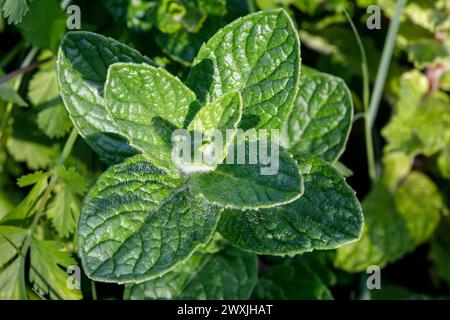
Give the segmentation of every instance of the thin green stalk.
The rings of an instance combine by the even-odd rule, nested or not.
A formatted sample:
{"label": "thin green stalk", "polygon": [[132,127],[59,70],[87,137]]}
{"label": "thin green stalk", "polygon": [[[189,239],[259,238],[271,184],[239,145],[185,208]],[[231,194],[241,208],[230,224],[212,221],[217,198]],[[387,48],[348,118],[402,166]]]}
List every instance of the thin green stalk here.
{"label": "thin green stalk", "polygon": [[92,298],[93,300],[97,300],[97,295],[95,282],[92,279],[91,281],[91,288]]}
{"label": "thin green stalk", "polygon": [[379,68],[378,69],[374,87],[373,89],[373,93],[369,108],[369,122],[372,128],[376,119],[386,80],[389,69],[391,59],[399,27],[401,17],[405,4],[407,0],[398,0],[396,6],[394,15],[390,23],[386,39],[383,50]]}
{"label": "thin green stalk", "polygon": [[377,176],[374,149],[373,139],[371,127],[369,120],[369,111],[370,89],[370,83],[369,72],[368,68],[367,57],[364,46],[358,31],[351,18],[347,11],[344,11],[346,16],[355,36],[360,51],[361,59],[361,67],[363,82],[363,94],[362,92],[363,100],[364,116],[365,126],[364,124],[365,132],[365,136],[366,154],[368,165],[368,173],[371,180],[375,180]]}
{"label": "thin green stalk", "polygon": [[250,13],[256,12],[256,7],[254,1],[255,0],[247,0],[247,6]]}
{"label": "thin green stalk", "polygon": [[[22,249],[22,256],[25,257],[31,244],[32,237],[40,219],[44,214],[47,203],[50,198],[56,184],[58,177],[55,171],[53,170],[50,180],[49,184],[42,197],[39,201],[39,203],[36,214],[28,231],[27,237],[24,245]],[[69,155],[75,143],[78,136],[77,130],[74,127],[68,138],[64,147],[62,153],[60,157],[56,163],[58,165],[63,164]]]}

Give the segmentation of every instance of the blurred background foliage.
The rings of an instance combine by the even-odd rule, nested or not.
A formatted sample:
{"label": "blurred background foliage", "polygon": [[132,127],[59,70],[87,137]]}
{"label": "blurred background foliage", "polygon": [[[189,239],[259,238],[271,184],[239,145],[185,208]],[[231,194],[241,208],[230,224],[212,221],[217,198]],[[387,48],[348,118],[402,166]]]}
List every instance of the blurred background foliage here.
{"label": "blurred background foliage", "polygon": [[[77,137],[60,98],[55,69],[55,59],[60,41],[66,30],[67,8],[74,4],[80,7],[82,29],[107,35],[134,47],[183,80],[200,46],[222,26],[252,11],[284,7],[293,18],[302,41],[302,64],[343,78],[352,90],[356,116],[351,136],[341,162],[350,183],[363,203],[365,227],[360,241],[333,251],[314,252],[293,257],[260,257],[260,279],[252,297],[263,299],[444,299],[450,298],[450,221],[448,215],[450,188],[450,0],[409,0],[404,9],[381,105],[372,131],[378,175],[376,179],[369,179],[365,148],[362,87],[361,55],[344,12],[349,13],[361,36],[367,55],[371,86],[375,79],[388,27],[393,15],[396,2],[391,0],[129,0],[0,0],[0,209],[0,299],[39,299],[122,298],[122,286],[90,282],[83,274],[80,290],[67,285],[67,266],[79,264],[76,252],[76,228],[83,195],[105,168],[87,145]],[[382,290],[368,291],[366,267],[377,264],[382,268]],[[380,29],[371,30],[366,27],[367,7],[372,5],[381,7]]]}

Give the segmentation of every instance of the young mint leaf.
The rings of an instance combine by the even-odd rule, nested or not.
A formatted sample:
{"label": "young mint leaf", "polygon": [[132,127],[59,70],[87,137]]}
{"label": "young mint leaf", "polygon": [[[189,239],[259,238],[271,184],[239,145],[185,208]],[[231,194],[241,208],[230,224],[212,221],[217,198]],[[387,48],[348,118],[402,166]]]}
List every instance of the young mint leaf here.
{"label": "young mint leaf", "polygon": [[63,40],[58,56],[58,78],[64,103],[74,124],[81,135],[98,154],[103,161],[108,164],[117,163],[128,157],[137,153],[135,149],[131,148],[125,138],[118,136],[118,130],[106,110],[103,92],[109,66],[118,62],[129,62],[153,64],[151,60],[143,56],[138,52],[119,42],[90,32],[68,32]]}
{"label": "young mint leaf", "polygon": [[28,232],[26,229],[6,226],[0,226],[0,253],[1,251],[0,260],[0,299],[5,300],[15,300],[26,299],[27,297],[24,274],[24,266],[25,260],[20,255],[18,249],[22,247]]}
{"label": "young mint leaf", "polygon": [[238,90],[242,95],[244,107],[242,127],[246,129],[251,128],[281,128],[287,119],[298,91],[298,85],[300,73],[300,45],[297,33],[290,18],[284,10],[276,10],[259,12],[245,16],[229,24],[219,31],[205,44],[201,48],[195,60],[187,82],[203,103],[208,103],[229,92]]}
{"label": "young mint leaf", "polygon": [[66,268],[72,265],[76,265],[76,261],[71,256],[69,252],[60,251],[62,246],[58,241],[43,240],[39,240],[33,237],[31,244],[31,248],[30,261],[31,265],[30,272],[30,282],[34,284],[35,288],[42,292],[51,299],[78,300],[82,298],[81,291],[78,289],[70,289],[67,285],[67,280],[70,275],[66,272]]}
{"label": "young mint leaf", "polygon": [[440,212],[444,207],[436,186],[429,178],[418,172],[413,172],[401,182],[396,190],[391,191],[383,183],[377,183],[370,194],[363,202],[363,210],[365,214],[365,223],[361,240],[353,244],[338,249],[335,261],[335,266],[349,272],[356,272],[365,271],[368,266],[375,265],[382,267],[399,259],[425,241],[432,235],[440,219]]}
{"label": "young mint leaf", "polygon": [[191,91],[178,79],[163,69],[150,66],[126,63],[118,63],[110,67],[105,87],[105,95],[107,110],[119,133],[130,141],[130,145],[138,149],[158,167],[172,171],[174,166],[171,158],[172,148],[170,130],[166,130],[166,135],[157,134],[155,126],[155,117],[161,118],[163,122],[167,122],[175,128],[183,128],[186,124],[188,115],[197,108],[195,93]]}
{"label": "young mint leaf", "polygon": [[363,217],[360,204],[353,191],[338,172],[331,166],[322,160],[309,158],[297,158],[304,181],[304,195],[297,200],[287,205],[255,211],[224,210],[218,229],[221,234],[234,245],[241,249],[259,254],[278,255],[296,254],[319,249],[333,249],[355,241],[359,239],[363,223]]}
{"label": "young mint leaf", "polygon": [[[205,106],[197,113],[187,129],[192,132],[191,145],[195,135],[202,134],[202,143],[197,150],[193,150],[194,156],[197,152],[201,157],[201,163],[194,162],[195,158],[186,163],[181,159],[177,165],[183,172],[190,173],[212,171],[216,168],[217,164],[222,162],[227,155],[228,150],[235,137],[242,114],[242,99],[239,93],[232,92]],[[219,132],[222,136],[221,141],[217,140],[221,137],[215,137]],[[193,148],[197,147],[194,144]]]}
{"label": "young mint leaf", "polygon": [[227,13],[227,5],[226,0],[198,0],[199,6],[203,11],[208,13],[209,14],[219,16],[225,16]]}
{"label": "young mint leaf", "polygon": [[78,231],[79,243],[79,251],[86,274],[94,280],[123,283],[128,282],[141,282],[163,275],[190,257],[195,249],[209,240],[216,227],[220,214],[220,209],[209,204],[201,197],[191,192],[185,180],[172,177],[157,169],[141,155],[137,155],[118,165],[109,168],[99,179],[86,198],[80,218]]}
{"label": "young mint leaf", "polygon": [[27,15],[24,16],[22,20],[18,25],[24,39],[36,47],[44,49],[49,49],[56,52],[66,29],[66,14],[62,9],[58,0],[37,0],[29,2],[30,9]]}
{"label": "young mint leaf", "polygon": [[242,99],[239,93],[235,92],[232,92],[218,99],[212,103],[205,106],[199,110],[188,127],[188,130],[196,131],[204,133],[208,130],[213,129],[221,130],[224,134],[226,129],[237,129],[242,113]]}
{"label": "young mint leaf", "polygon": [[28,3],[34,0],[0,0],[0,7],[4,17],[8,19],[8,23],[10,24],[14,23],[15,24],[21,23],[23,16],[25,16],[29,10]]}
{"label": "young mint leaf", "polygon": [[287,122],[287,134],[289,149],[293,154],[320,157],[329,162],[335,162],[340,156],[344,150],[351,129],[353,116],[353,106],[350,92],[344,81],[339,78],[323,73],[316,72],[311,74],[303,75],[300,80],[300,89],[294,104],[293,110]]}
{"label": "young mint leaf", "polygon": [[[237,151],[235,152],[233,147],[234,159],[233,165],[227,162],[218,166],[213,172],[193,176],[191,180],[192,190],[201,194],[210,202],[224,207],[240,209],[250,209],[267,208],[292,202],[300,197],[303,193],[303,179],[300,173],[296,162],[289,153],[280,147],[278,160],[278,170],[272,174],[264,175],[262,173],[263,168],[267,169],[268,165],[264,165],[259,161],[255,164],[251,164],[250,145],[250,141],[245,141],[245,147],[237,146]],[[239,164],[239,149],[245,150],[245,164]],[[268,141],[268,149],[271,150],[271,143]]]}
{"label": "young mint leaf", "polygon": [[199,251],[193,254],[190,259],[162,277],[140,284],[127,285],[124,296],[125,299],[182,299],[186,300],[197,299],[207,300],[216,299],[248,299],[256,283],[257,277],[258,261],[256,255],[245,253],[230,246],[215,254],[204,253]]}

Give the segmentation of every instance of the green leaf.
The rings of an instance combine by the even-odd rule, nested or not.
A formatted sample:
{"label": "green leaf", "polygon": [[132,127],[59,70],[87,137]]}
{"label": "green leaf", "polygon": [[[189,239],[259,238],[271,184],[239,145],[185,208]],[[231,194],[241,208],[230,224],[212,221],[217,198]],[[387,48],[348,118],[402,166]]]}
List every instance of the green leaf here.
{"label": "green leaf", "polygon": [[206,18],[206,13],[200,10],[198,1],[190,0],[162,0],[156,11],[156,18],[158,29],[164,33],[173,33],[183,29],[189,32],[194,33],[198,32]]}
{"label": "green leaf", "polygon": [[38,126],[48,137],[53,138],[59,138],[64,136],[71,130],[72,124],[69,118],[66,110],[62,104],[58,104],[53,106],[48,107],[40,112],[39,112],[37,120]]}
{"label": "green leaf", "polygon": [[85,179],[82,175],[78,173],[76,168],[74,167],[67,168],[61,165],[55,166],[55,171],[57,175],[59,180],[61,181],[76,194],[80,195],[84,194],[87,190],[87,185]]}
{"label": "green leaf", "polygon": [[223,299],[227,300],[232,299],[248,299],[256,283],[257,277],[258,261],[255,255],[240,251],[230,246],[220,252],[213,254],[209,254],[198,251],[186,262],[180,265],[171,272],[162,277],[140,284],[127,285],[125,292],[125,299],[155,299],[214,300]]}
{"label": "green leaf", "polygon": [[[268,208],[279,205],[289,203],[299,198],[303,193],[303,178],[299,172],[297,164],[290,154],[280,147],[278,156],[277,158],[271,145],[276,143],[268,141],[268,150],[272,150],[272,154],[270,156],[274,162],[267,165],[262,163],[260,159],[252,164],[252,159],[255,151],[251,145],[258,143],[261,149],[261,141],[248,141],[237,144],[237,148],[236,152],[230,150],[234,159],[231,164],[228,158],[225,163],[217,166],[216,170],[208,173],[193,176],[190,181],[194,192],[202,194],[209,202],[217,204],[223,207],[242,209],[249,209]],[[264,170],[271,166],[270,170],[277,169],[272,173],[264,174]],[[240,157],[245,155],[245,161],[239,161]],[[278,168],[274,163],[278,162]]]}
{"label": "green leaf", "polygon": [[294,108],[287,122],[287,133],[289,149],[295,155],[301,155],[319,157],[329,162],[334,162],[340,157],[346,145],[352,124],[353,116],[353,106],[350,91],[342,79],[326,74],[318,72],[302,76],[300,80],[300,89],[294,104]]}
{"label": "green leaf", "polygon": [[375,265],[382,267],[399,259],[427,240],[433,233],[440,219],[440,212],[443,208],[442,200],[434,183],[424,175],[418,172],[413,172],[402,181],[398,185],[394,191],[389,190],[383,183],[377,183],[372,191],[363,203],[363,211],[365,215],[365,224],[361,240],[355,243],[338,249],[335,264],[338,268],[351,272],[365,271],[368,266]]}
{"label": "green leaf", "polygon": [[28,233],[28,230],[10,226],[0,226],[0,252],[2,253],[0,257],[0,270],[8,264],[15,257],[21,253],[16,250],[21,247]]}
{"label": "green leaf", "polygon": [[[16,104],[21,107],[25,107],[28,105],[27,104],[17,92],[14,87],[14,79],[12,79],[8,81],[0,84],[0,101],[8,102]],[[4,72],[0,70],[0,75],[3,76]]]}
{"label": "green leaf", "polygon": [[224,134],[226,129],[237,129],[237,126],[241,118],[242,108],[242,100],[239,93],[235,92],[231,92],[199,110],[188,127],[188,130],[196,131],[204,133],[211,129],[216,129],[221,130]]}
{"label": "green leaf", "polygon": [[227,13],[227,1],[225,0],[198,0],[200,8],[209,14],[219,16],[225,16]]}
{"label": "green leaf", "polygon": [[149,30],[153,27],[156,21],[155,13],[159,4],[155,1],[145,1],[139,0],[137,1],[133,1],[128,3],[128,10],[126,19],[127,21],[127,27],[131,29],[137,29],[144,32]]}
{"label": "green leaf", "polygon": [[204,103],[208,103],[229,92],[238,90],[241,94],[243,99],[243,121],[241,125],[244,129],[253,128],[281,128],[287,119],[298,91],[298,85],[300,74],[300,45],[297,33],[290,18],[284,10],[276,10],[260,12],[248,15],[233,22],[217,32],[207,43],[202,46],[193,64],[187,83]]}
{"label": "green leaf", "polygon": [[36,170],[40,169],[47,168],[56,157],[57,151],[49,146],[36,141],[28,140],[24,139],[21,137],[12,137],[7,140],[7,148],[9,152],[15,161],[20,162],[25,162],[28,168],[32,170]]}
{"label": "green leaf", "polygon": [[412,42],[407,48],[408,57],[409,61],[413,62],[416,67],[421,69],[430,66],[434,65],[439,62],[450,61],[450,48],[449,46],[434,39],[423,39]]}
{"label": "green leaf", "polygon": [[157,134],[158,122],[162,120],[175,128],[181,128],[185,127],[188,115],[197,108],[195,95],[178,79],[163,69],[145,65],[119,63],[110,67],[105,88],[105,97],[107,104],[107,110],[119,133],[130,141],[130,145],[141,151],[159,168],[173,170],[174,165],[171,158],[172,149],[170,129],[164,135]]}
{"label": "green leaf", "polygon": [[404,112],[399,109],[398,113],[394,115],[388,125],[382,130],[382,134],[388,142],[385,151],[388,152],[400,151],[412,156],[421,153],[427,156],[430,156],[442,149],[447,145],[450,140],[450,100],[449,96],[441,92],[432,92],[422,98],[417,106],[409,105],[409,110]]}
{"label": "green leaf", "polygon": [[39,171],[21,177],[18,179],[18,183],[17,183],[20,188],[36,184],[45,179],[49,177],[49,173],[47,172]]}
{"label": "green leaf", "polygon": [[172,33],[176,32],[182,28],[181,21],[186,14],[186,10],[185,6],[181,3],[176,1],[170,0],[162,0],[157,10],[156,14],[158,27],[161,32],[166,33]]}
{"label": "green leaf", "polygon": [[9,83],[5,83],[0,85],[0,99],[6,102],[14,103],[15,104],[21,107],[25,107],[28,105],[27,104],[22,98],[12,87],[7,84]]}
{"label": "green leaf", "polygon": [[129,146],[125,138],[118,136],[118,132],[113,121],[107,112],[103,95],[103,90],[109,66],[118,62],[129,62],[153,64],[151,60],[143,56],[138,52],[112,39],[88,32],[68,32],[62,41],[58,57],[58,78],[64,103],[74,124],[81,135],[98,154],[103,161],[108,164],[118,163],[128,157],[138,152]]}
{"label": "green leaf", "polygon": [[24,186],[28,186],[34,184],[33,188],[31,190],[18,206],[13,209],[5,216],[0,220],[0,224],[14,224],[21,223],[25,219],[32,217],[35,213],[37,209],[36,207],[41,196],[44,193],[48,186],[48,174],[36,173],[32,175],[26,176],[19,180],[19,185]]}
{"label": "green leaf", "polygon": [[161,276],[174,268],[180,263],[188,259],[196,248],[209,240],[216,227],[220,214],[220,209],[210,205],[190,190],[185,180],[172,177],[155,168],[142,155],[133,157],[118,165],[111,167],[102,175],[86,197],[78,226],[79,250],[85,272],[91,278],[99,281],[123,283],[128,282],[140,282]]}
{"label": "green leaf", "polygon": [[22,247],[28,232],[27,230],[14,227],[4,226],[0,226],[0,253],[1,251],[0,260],[0,299],[5,300],[12,300],[25,299],[27,298],[24,275],[24,260],[20,255],[18,249]]}
{"label": "green leaf", "polygon": [[186,66],[191,66],[194,59],[203,43],[213,36],[215,31],[219,29],[222,25],[222,21],[215,19],[207,19],[202,28],[196,33],[190,33],[183,30],[173,33],[168,34],[166,33],[161,33],[156,36],[155,40],[159,47],[169,56],[174,60]]}
{"label": "green leaf", "polygon": [[71,122],[65,109],[59,94],[59,88],[55,64],[52,63],[43,67],[35,74],[30,82],[29,91],[28,93],[30,100],[35,107],[43,109],[39,112],[37,120],[38,126],[45,134],[51,138],[58,138],[64,136],[71,129]]}
{"label": "green leaf", "polygon": [[306,265],[298,264],[294,266],[286,264],[281,264],[269,267],[263,275],[258,279],[258,283],[255,289],[254,297],[259,300],[329,300],[333,299],[331,292],[318,275]]}
{"label": "green leaf", "polygon": [[66,14],[61,8],[59,1],[55,0],[38,0],[29,3],[30,10],[27,15],[23,17],[22,21],[18,25],[24,39],[29,42],[34,46],[43,49],[49,49],[56,52],[60,42],[65,32],[66,26]]}
{"label": "green leaf", "polygon": [[340,174],[331,166],[325,162],[317,159],[299,158],[300,170],[303,176],[305,193],[299,199],[287,205],[255,211],[225,210],[219,223],[219,232],[234,245],[243,250],[260,254],[277,255],[296,254],[319,249],[334,249],[359,239],[363,223],[361,207],[355,193],[346,183]]}
{"label": "green leaf", "polygon": [[81,202],[73,192],[66,186],[62,186],[56,189],[56,195],[52,199],[49,204],[48,208],[46,212],[48,218],[52,220],[53,225],[61,237],[67,237],[75,231],[77,224],[80,212],[81,206]]}
{"label": "green leaf", "polygon": [[80,213],[81,207],[81,201],[78,196],[83,195],[87,189],[85,180],[73,167],[68,169],[63,166],[58,166],[55,168],[58,178],[58,183],[55,188],[56,195],[52,198],[47,208],[46,213],[47,217],[52,220],[53,225],[61,237],[67,237],[75,231]]}
{"label": "green leaf", "polygon": [[[230,145],[233,143],[242,114],[242,100],[239,93],[231,92],[199,110],[187,128],[190,132],[189,136],[185,134],[179,138],[173,138],[173,140],[181,140],[174,145],[175,151],[172,155],[172,159],[181,170],[186,173],[191,173],[212,171],[226,158]],[[189,147],[189,150],[184,150],[189,157],[185,158],[180,154],[178,159],[174,159],[174,154],[176,154],[179,147]]]}
{"label": "green leaf", "polygon": [[21,23],[23,16],[25,16],[29,10],[28,3],[29,2],[34,0],[0,0],[0,7],[3,13],[3,17],[8,18],[8,23],[10,24],[14,23],[15,24]]}
{"label": "green leaf", "polygon": [[67,286],[67,282],[70,275],[66,271],[66,269],[61,269],[77,264],[75,260],[71,256],[69,252],[60,251],[61,245],[58,241],[40,240],[33,238],[31,244],[31,251],[30,260],[31,264],[30,273],[30,282],[34,284],[35,288],[47,295],[52,299],[74,300],[78,300],[82,298],[81,291],[77,289],[71,289]]}
{"label": "green leaf", "polygon": [[437,162],[437,166],[442,176],[447,179],[450,179],[450,146],[448,146],[442,151],[438,157]]}
{"label": "green leaf", "polygon": [[0,276],[0,299],[5,300],[23,300],[27,298],[27,294],[26,290],[24,274],[24,259],[18,257],[10,264],[1,271]]}

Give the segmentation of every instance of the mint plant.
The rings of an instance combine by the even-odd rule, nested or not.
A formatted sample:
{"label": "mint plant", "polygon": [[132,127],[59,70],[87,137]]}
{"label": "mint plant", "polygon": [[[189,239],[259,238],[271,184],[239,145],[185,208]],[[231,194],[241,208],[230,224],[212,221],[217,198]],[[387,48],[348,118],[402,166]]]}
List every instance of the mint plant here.
{"label": "mint plant", "polygon": [[[90,32],[70,32],[63,39],[58,57],[58,76],[63,100],[76,129],[107,164],[114,164],[97,181],[84,201],[78,228],[79,251],[86,274],[93,280],[122,283],[146,283],[128,288],[127,297],[154,298],[248,298],[255,284],[257,265],[256,254],[281,255],[336,248],[359,238],[363,221],[361,209],[354,192],[333,166],[345,146],[352,121],[353,109],[349,91],[342,80],[310,70],[301,77],[300,40],[286,11],[277,9],[250,14],[233,22],[217,32],[199,51],[185,84],[138,52],[114,40]],[[284,132],[284,148],[280,149],[278,173],[272,176],[259,174],[262,164],[219,164],[207,172],[200,170],[183,171],[171,160],[173,130],[182,129],[203,131],[209,128],[229,129],[278,129]],[[219,250],[207,251],[215,230],[227,241]],[[214,281],[235,281],[239,286],[214,288],[203,285]],[[200,268],[192,280],[190,275],[195,268]]]}

